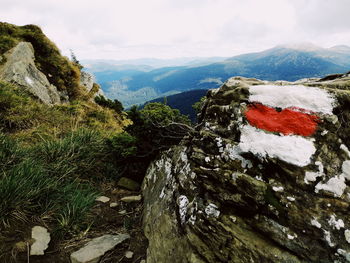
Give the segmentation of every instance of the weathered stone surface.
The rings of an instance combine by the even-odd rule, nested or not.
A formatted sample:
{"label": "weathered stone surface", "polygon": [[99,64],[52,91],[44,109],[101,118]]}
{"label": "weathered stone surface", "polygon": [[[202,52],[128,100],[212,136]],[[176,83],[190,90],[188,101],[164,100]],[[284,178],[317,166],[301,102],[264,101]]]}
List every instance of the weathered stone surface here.
{"label": "weathered stone surface", "polygon": [[44,255],[44,251],[48,248],[48,245],[51,239],[50,237],[50,233],[48,233],[47,229],[43,227],[39,226],[34,226],[32,229],[32,239],[34,239],[35,240],[33,244],[31,245],[30,254],[31,255]]}
{"label": "weathered stone surface", "polygon": [[93,85],[95,81],[95,79],[93,75],[84,71],[81,71],[80,81],[83,86],[85,87],[88,92],[93,88]]}
{"label": "weathered stone surface", "polygon": [[138,196],[127,196],[120,199],[122,202],[129,202],[127,203],[133,202],[137,202],[141,201],[142,198],[141,195],[136,195]]}
{"label": "weathered stone surface", "polygon": [[103,202],[101,203],[106,203],[110,201],[110,198],[105,196],[100,196],[96,198],[96,201]]}
{"label": "weathered stone surface", "polygon": [[[149,166],[142,188],[144,201],[144,232],[149,241],[147,262],[199,263],[210,262],[290,262],[315,262],[319,263],[338,262],[348,262],[350,258],[350,219],[348,215],[350,200],[349,176],[350,144],[350,77],[344,76],[338,79],[319,81],[314,79],[295,82],[268,82],[237,77],[229,79],[221,88],[209,91],[200,116],[200,123],[197,127],[196,132],[184,139],[181,145],[171,148]],[[284,109],[317,116],[316,131],[311,135],[283,134],[277,130],[269,131],[252,125],[245,115],[258,101],[280,112]],[[268,88],[270,84],[272,90],[261,96]],[[291,89],[290,85],[302,85]]]}
{"label": "weathered stone surface", "polygon": [[140,188],[140,184],[133,180],[125,177],[121,177],[123,178],[120,178],[117,184],[119,186],[127,189],[133,191],[138,191]]}
{"label": "weathered stone surface", "polygon": [[131,259],[132,258],[134,253],[131,251],[126,251],[125,253],[125,257],[129,259]]}
{"label": "weathered stone surface", "polygon": [[113,208],[118,206],[119,205],[115,202],[111,202],[113,203],[110,203],[110,207]]}
{"label": "weathered stone surface", "polygon": [[[88,92],[90,92],[94,86],[95,80],[95,78],[93,74],[83,71],[81,71],[81,76],[80,81],[81,85],[85,87]],[[105,95],[102,89],[100,88],[94,95],[93,97],[100,96],[104,96],[105,98]]]}
{"label": "weathered stone surface", "polygon": [[46,76],[40,71],[36,68],[34,61],[35,59],[34,54],[34,50],[31,44],[27,42],[20,42],[18,45],[3,55],[6,57],[6,63],[0,67],[0,78],[8,82],[16,83],[17,85],[26,89],[32,94],[43,102],[50,105],[53,104],[60,104],[60,95],[57,90],[56,87],[50,84]]}
{"label": "weathered stone surface", "polygon": [[71,263],[95,263],[99,262],[101,256],[102,256],[108,251],[112,249],[117,245],[130,238],[129,234],[121,234],[117,235],[105,235],[94,239],[87,243],[84,247],[77,251],[71,254]]}

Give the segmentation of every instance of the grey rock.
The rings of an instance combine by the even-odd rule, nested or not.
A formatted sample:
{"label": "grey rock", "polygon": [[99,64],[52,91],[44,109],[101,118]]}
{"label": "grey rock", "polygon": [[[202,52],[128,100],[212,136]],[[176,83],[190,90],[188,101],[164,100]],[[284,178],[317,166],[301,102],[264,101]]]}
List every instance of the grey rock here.
{"label": "grey rock", "polygon": [[[350,255],[350,220],[348,213],[350,206],[350,196],[348,163],[350,159],[350,78],[346,76],[333,80],[323,81],[312,79],[292,83],[283,81],[269,82],[239,77],[231,78],[219,89],[209,91],[199,118],[200,122],[195,131],[178,145],[161,154],[148,168],[142,187],[144,207],[143,222],[145,235],[149,241],[147,256],[147,263],[166,262],[180,263],[237,262],[311,263],[346,262]],[[327,109],[302,112],[317,116],[317,128],[311,135],[283,135],[279,132],[270,132],[256,127],[247,117],[246,112],[261,98],[251,99],[256,88],[264,90],[268,87],[255,85],[276,85],[277,91],[265,95],[274,102],[283,94],[282,89],[298,84],[305,93],[292,93],[283,102],[296,101],[297,97],[304,103],[311,97],[310,105],[317,109],[329,99],[331,103],[331,110]],[[294,142],[283,146],[285,138]],[[296,143],[299,139],[304,143],[302,147]],[[325,94],[324,98],[315,94]],[[276,111],[282,111],[278,105]],[[294,91],[301,88],[294,86]]]}
{"label": "grey rock", "polygon": [[[90,73],[83,71],[81,71],[81,76],[80,81],[81,85],[85,87],[88,92],[90,92],[92,89],[94,85],[96,80],[94,75]],[[92,97],[101,96],[105,97],[105,95],[102,89],[100,87],[99,89]]]}
{"label": "grey rock", "polygon": [[110,198],[105,196],[100,196],[96,198],[96,201],[103,202],[101,203],[106,203],[110,201]]}
{"label": "grey rock", "polygon": [[129,259],[131,259],[132,258],[134,253],[131,251],[126,251],[125,253],[125,257]]}
{"label": "grey rock", "polygon": [[137,202],[141,201],[142,198],[141,195],[136,195],[138,196],[127,196],[120,199],[122,202]]}
{"label": "grey rock", "polygon": [[60,95],[55,86],[50,84],[46,76],[42,72],[38,70],[35,64],[34,50],[31,44],[27,42],[20,42],[19,44],[4,54],[6,58],[6,63],[0,66],[0,79],[9,82],[17,84],[19,86],[24,88],[44,103],[49,105],[61,103]]}
{"label": "grey rock", "polygon": [[115,247],[117,245],[130,238],[129,234],[120,234],[118,235],[105,235],[94,239],[90,241],[82,248],[77,251],[72,253],[70,257],[72,263],[97,263],[104,254]]}
{"label": "grey rock", "polygon": [[39,226],[34,226],[32,229],[32,239],[34,239],[34,243],[31,246],[30,251],[30,255],[44,255],[44,251],[48,248],[48,245],[51,239],[50,237],[50,233],[48,232],[46,228]]}
{"label": "grey rock", "polygon": [[93,85],[95,81],[95,79],[93,75],[89,73],[82,71],[81,70],[80,80],[81,84],[85,87],[88,92],[93,88]]}
{"label": "grey rock", "polygon": [[111,202],[113,203],[110,203],[110,207],[113,208],[118,206],[119,205],[115,202]]}

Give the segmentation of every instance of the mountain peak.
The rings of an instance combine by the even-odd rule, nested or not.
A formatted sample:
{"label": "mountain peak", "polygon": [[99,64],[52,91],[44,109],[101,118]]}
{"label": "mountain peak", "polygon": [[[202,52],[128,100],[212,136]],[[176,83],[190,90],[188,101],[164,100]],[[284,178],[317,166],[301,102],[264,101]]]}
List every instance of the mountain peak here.
{"label": "mountain peak", "polygon": [[318,51],[323,49],[325,49],[321,47],[309,42],[303,42],[299,43],[294,43],[284,44],[276,46],[276,48],[283,48],[297,50],[302,51],[308,51],[306,52],[314,51]]}
{"label": "mountain peak", "polygon": [[335,46],[331,47],[328,49],[334,51],[339,52],[350,52],[350,47],[346,45],[337,45]]}

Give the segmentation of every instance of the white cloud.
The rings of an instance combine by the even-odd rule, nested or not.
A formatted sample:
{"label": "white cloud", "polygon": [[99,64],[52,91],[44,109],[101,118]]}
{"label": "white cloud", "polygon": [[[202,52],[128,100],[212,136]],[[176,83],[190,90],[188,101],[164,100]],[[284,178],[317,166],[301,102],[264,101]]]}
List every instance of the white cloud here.
{"label": "white cloud", "polygon": [[78,58],[107,58],[119,59],[143,57],[216,56],[232,56],[243,52],[258,51],[281,43],[296,42],[311,42],[322,45],[350,44],[350,16],[346,16],[350,6],[349,0],[320,1],[316,0],[165,0],[108,0],[92,1],[70,0],[2,0],[0,15],[3,21],[21,25],[33,23],[40,25],[45,33],[56,43],[65,54],[69,54],[68,50],[73,49]]}

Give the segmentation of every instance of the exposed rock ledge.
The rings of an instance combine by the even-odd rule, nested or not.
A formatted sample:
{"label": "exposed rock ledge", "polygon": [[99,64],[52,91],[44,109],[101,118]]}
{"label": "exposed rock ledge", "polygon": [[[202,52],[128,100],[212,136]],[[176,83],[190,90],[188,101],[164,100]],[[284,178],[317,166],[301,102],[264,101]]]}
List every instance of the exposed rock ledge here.
{"label": "exposed rock ledge", "polygon": [[6,63],[0,67],[0,78],[8,82],[14,83],[21,87],[26,89],[36,97],[40,99],[44,103],[51,105],[60,103],[60,95],[55,86],[50,84],[46,76],[40,71],[39,71],[35,65],[34,58],[35,60],[33,46],[28,42],[20,42],[13,48],[3,55],[6,57]]}
{"label": "exposed rock ledge", "polygon": [[[349,215],[350,193],[349,183],[350,175],[350,95],[348,78],[324,82],[308,81],[295,83],[281,82],[266,82],[236,77],[229,80],[219,89],[209,91],[201,116],[202,120],[195,134],[188,137],[179,145],[162,154],[149,168],[143,184],[145,234],[149,241],[147,263],[173,263],[236,262],[291,262],[350,262],[350,219]],[[284,120],[280,126],[271,120],[272,116],[277,116],[277,121]],[[285,119],[288,113],[292,115],[291,126]]]}

